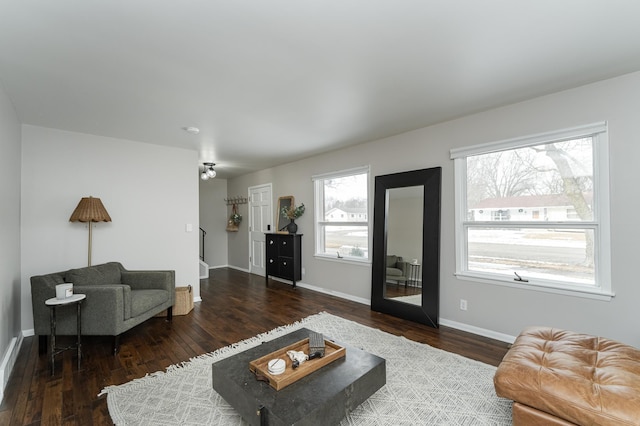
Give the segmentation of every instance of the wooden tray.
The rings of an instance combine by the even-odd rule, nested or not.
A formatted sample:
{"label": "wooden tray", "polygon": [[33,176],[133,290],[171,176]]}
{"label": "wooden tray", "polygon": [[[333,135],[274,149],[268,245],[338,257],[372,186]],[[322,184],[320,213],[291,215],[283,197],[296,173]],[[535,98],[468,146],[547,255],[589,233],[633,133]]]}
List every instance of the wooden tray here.
{"label": "wooden tray", "polygon": [[[259,380],[267,381],[275,390],[280,390],[317,370],[326,365],[346,355],[346,348],[342,347],[331,341],[325,339],[325,354],[323,357],[305,361],[298,368],[293,369],[291,360],[286,353],[290,350],[301,351],[308,354],[309,346],[309,338],[302,340],[257,359],[249,363],[249,369],[256,375]],[[286,364],[286,368],[284,373],[277,375],[270,374],[268,370],[268,361],[278,358],[285,360]]]}

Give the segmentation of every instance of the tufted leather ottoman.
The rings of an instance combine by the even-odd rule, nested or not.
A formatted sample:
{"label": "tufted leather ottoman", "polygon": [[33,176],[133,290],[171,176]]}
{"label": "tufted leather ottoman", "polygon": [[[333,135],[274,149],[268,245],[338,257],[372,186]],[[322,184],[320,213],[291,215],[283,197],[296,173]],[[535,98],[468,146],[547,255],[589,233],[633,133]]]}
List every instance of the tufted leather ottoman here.
{"label": "tufted leather ottoman", "polygon": [[513,410],[513,425],[640,425],[640,350],[613,340],[546,327],[529,327],[520,334],[500,364],[494,377],[494,384],[497,395],[514,401]]}

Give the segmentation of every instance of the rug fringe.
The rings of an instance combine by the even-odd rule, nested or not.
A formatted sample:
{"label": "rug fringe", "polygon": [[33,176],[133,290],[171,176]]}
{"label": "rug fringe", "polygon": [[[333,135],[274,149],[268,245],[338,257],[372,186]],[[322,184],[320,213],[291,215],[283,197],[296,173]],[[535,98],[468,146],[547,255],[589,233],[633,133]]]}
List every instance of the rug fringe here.
{"label": "rug fringe", "polygon": [[[147,384],[157,378],[162,377],[165,373],[161,371],[157,371],[152,373],[148,373],[144,376],[140,378],[134,379],[129,382],[125,383],[129,389],[133,389],[141,387]],[[106,394],[123,385],[111,385],[104,388],[97,396],[99,397]]]}
{"label": "rug fringe", "polygon": [[330,315],[326,311],[322,311],[290,324],[284,325],[252,337],[218,349],[212,352],[200,355],[183,362],[169,366],[165,371],[157,371],[152,373],[148,373],[143,377],[135,379],[120,385],[111,385],[102,389],[98,397],[112,393],[121,392],[141,387],[158,378],[178,373],[183,369],[191,367],[202,362],[211,362],[245,350],[278,337],[302,326],[307,323],[323,316]]}

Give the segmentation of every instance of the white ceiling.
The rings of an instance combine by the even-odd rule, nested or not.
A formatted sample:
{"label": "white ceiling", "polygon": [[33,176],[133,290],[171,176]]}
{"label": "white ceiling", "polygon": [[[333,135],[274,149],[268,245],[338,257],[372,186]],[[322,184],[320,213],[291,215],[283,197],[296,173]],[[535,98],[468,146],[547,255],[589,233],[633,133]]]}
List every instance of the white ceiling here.
{"label": "white ceiling", "polygon": [[[13,102],[22,123],[197,150],[201,161],[217,162],[219,175],[227,178],[346,146],[385,137],[484,110],[634,71],[640,70],[640,0],[369,0],[103,0],[0,0],[0,81]],[[197,137],[182,130],[188,125],[201,128]]]}

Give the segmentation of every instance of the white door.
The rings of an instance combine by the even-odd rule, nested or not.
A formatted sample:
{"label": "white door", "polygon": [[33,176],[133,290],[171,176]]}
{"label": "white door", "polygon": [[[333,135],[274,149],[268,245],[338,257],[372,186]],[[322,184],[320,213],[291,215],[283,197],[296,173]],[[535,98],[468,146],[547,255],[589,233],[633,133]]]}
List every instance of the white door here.
{"label": "white door", "polygon": [[249,218],[250,222],[249,227],[249,253],[250,257],[249,262],[250,266],[249,271],[254,274],[265,276],[265,233],[273,232],[272,217],[272,186],[270,183],[249,188]]}

